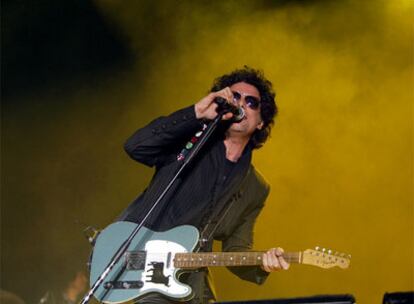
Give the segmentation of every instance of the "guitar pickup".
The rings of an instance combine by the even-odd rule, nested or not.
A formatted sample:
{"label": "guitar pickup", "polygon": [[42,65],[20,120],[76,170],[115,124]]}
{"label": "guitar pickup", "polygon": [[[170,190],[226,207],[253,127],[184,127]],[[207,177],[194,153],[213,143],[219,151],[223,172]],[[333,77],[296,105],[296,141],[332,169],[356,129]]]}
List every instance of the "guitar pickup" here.
{"label": "guitar pickup", "polygon": [[146,255],[146,251],[129,251],[125,253],[125,261],[126,269],[129,270],[144,270],[145,268]]}
{"label": "guitar pickup", "polygon": [[107,289],[139,289],[143,287],[144,283],[141,281],[109,281],[104,283],[104,288]]}

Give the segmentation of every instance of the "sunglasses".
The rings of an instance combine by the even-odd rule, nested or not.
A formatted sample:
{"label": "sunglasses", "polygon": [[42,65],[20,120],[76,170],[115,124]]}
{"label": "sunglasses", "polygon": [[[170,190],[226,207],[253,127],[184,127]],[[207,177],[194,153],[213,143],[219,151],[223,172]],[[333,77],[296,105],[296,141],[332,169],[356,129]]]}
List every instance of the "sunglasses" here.
{"label": "sunglasses", "polygon": [[[260,104],[260,100],[256,97],[248,95],[244,95],[244,93],[243,96],[245,100],[246,105],[251,109],[253,110],[257,110],[259,108]],[[234,100],[238,102],[241,100],[242,96],[242,94],[241,94],[238,92],[233,91],[232,93],[233,95]]]}

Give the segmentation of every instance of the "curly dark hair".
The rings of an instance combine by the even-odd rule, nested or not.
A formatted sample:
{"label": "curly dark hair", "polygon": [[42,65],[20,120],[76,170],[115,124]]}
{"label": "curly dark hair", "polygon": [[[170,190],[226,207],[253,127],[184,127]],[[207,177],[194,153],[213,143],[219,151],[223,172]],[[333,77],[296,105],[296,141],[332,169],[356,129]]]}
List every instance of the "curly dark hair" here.
{"label": "curly dark hair", "polygon": [[273,90],[271,82],[265,78],[263,72],[259,70],[256,70],[245,65],[242,69],[237,69],[228,74],[218,77],[214,82],[210,91],[215,92],[230,86],[236,83],[243,82],[247,83],[256,87],[260,94],[261,100],[260,106],[261,116],[264,124],[262,130],[256,130],[253,134],[250,141],[254,149],[261,148],[270,134],[271,128],[274,123],[274,119],[278,111],[275,99],[276,94]]}

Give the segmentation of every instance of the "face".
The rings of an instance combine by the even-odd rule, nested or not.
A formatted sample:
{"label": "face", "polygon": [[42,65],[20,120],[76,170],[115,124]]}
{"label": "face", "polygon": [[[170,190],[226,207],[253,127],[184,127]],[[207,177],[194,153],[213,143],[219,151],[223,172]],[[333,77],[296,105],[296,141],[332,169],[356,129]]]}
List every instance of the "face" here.
{"label": "face", "polygon": [[233,123],[230,127],[228,131],[230,136],[233,135],[249,137],[258,129],[262,129],[263,123],[260,112],[260,102],[257,108],[254,107],[254,100],[260,101],[260,94],[256,87],[252,85],[248,84],[244,82],[234,83],[230,88],[234,96],[240,98],[234,98],[234,103],[236,103],[243,108],[245,112],[245,116],[242,121],[237,123]]}

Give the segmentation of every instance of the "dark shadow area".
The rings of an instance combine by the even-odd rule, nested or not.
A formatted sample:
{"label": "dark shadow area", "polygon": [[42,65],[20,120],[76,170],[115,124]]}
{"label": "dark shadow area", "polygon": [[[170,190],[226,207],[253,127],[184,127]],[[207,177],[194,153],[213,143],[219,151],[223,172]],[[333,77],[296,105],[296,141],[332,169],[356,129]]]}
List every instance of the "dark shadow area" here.
{"label": "dark shadow area", "polygon": [[2,43],[1,80],[3,101],[8,101],[3,97],[12,97],[21,92],[37,88],[49,87],[94,74],[103,70],[132,62],[132,55],[125,42],[125,38],[115,26],[104,19],[91,1],[74,0],[52,1],[48,0],[32,1],[2,1],[2,24],[1,29]]}

